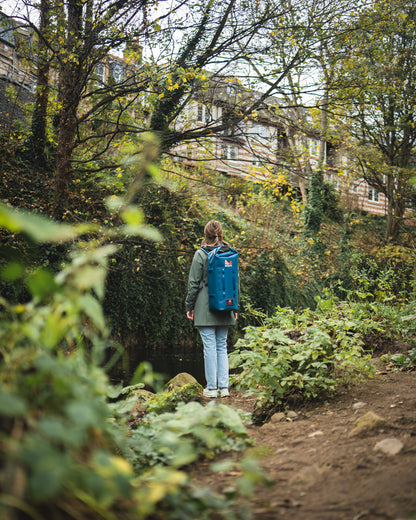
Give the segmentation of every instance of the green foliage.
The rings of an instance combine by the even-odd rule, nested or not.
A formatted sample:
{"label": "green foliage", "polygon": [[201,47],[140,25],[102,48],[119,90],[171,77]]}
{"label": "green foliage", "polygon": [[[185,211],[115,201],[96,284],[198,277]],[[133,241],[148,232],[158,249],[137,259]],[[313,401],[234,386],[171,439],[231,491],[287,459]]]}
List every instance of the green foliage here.
{"label": "green foliage", "polygon": [[[113,245],[88,244],[80,242],[80,248],[70,253],[71,261],[55,274],[47,271],[26,278],[33,297],[24,304],[12,304],[2,297],[0,301],[0,389],[1,459],[0,479],[3,487],[0,502],[1,517],[14,518],[21,513],[33,518],[120,518],[133,520],[163,518],[168,510],[170,518],[201,518],[210,518],[212,509],[219,518],[237,519],[240,515],[231,498],[193,487],[180,467],[203,456],[207,457],[225,450],[244,448],[248,442],[243,423],[237,413],[224,406],[205,408],[195,402],[182,407],[178,416],[172,414],[149,418],[132,433],[121,416],[114,415],[114,407],[108,403],[108,397],[115,394],[102,367],[105,350],[111,343],[101,307],[108,259],[116,251]],[[82,230],[59,224],[0,206],[0,220],[9,230],[25,232],[32,239],[64,240]],[[261,474],[241,462],[244,478],[241,490],[249,488],[250,483],[261,480]],[[129,230],[143,230],[140,220],[134,223],[129,212],[122,212]],[[11,268],[6,265],[3,271],[10,273],[15,268],[19,275],[25,270],[24,266]],[[142,457],[142,449],[154,440],[154,447]],[[114,236],[114,228],[109,235]]]}
{"label": "green foliage", "polygon": [[308,236],[316,236],[320,229],[323,218],[323,174],[320,168],[313,171],[310,182],[310,188],[309,203],[305,210],[305,231]]}
{"label": "green foliage", "polygon": [[112,331],[124,344],[132,341],[143,342],[148,346],[164,344],[169,337],[171,344],[179,344],[193,335],[192,324],[187,322],[184,313],[184,299],[186,294],[188,272],[193,252],[192,242],[195,238],[196,230],[196,223],[190,219],[184,219],[183,215],[188,209],[189,200],[162,186],[148,185],[138,196],[147,221],[159,229],[165,238],[162,243],[156,244],[147,240],[128,238],[124,240],[121,247],[112,260],[106,288],[105,311],[110,321]]}
{"label": "green foliage", "polygon": [[179,403],[184,403],[194,401],[200,402],[202,399],[202,395],[203,387],[198,383],[189,383],[176,390],[156,394],[148,399],[146,403],[146,409],[147,413],[153,413],[158,414],[175,411]]}
{"label": "green foliage", "polygon": [[272,250],[265,250],[253,255],[249,255],[243,249],[242,254],[243,258],[248,257],[249,261],[242,273],[241,278],[241,284],[253,307],[260,309],[267,314],[273,313],[274,309],[279,305],[285,305],[286,301],[286,287],[288,275],[288,270],[276,252]]}
{"label": "green foliage", "polygon": [[390,299],[397,299],[406,302],[411,296],[415,282],[414,275],[414,257],[412,249],[402,246],[386,246],[377,250],[371,254],[358,250],[354,250],[343,257],[344,261],[340,275],[343,281],[342,286],[349,291],[349,295],[366,294],[367,299],[373,299],[379,301],[384,301]]}
{"label": "green foliage", "polygon": [[372,366],[369,360],[369,355],[364,352],[364,337],[369,331],[381,327],[378,322],[372,321],[369,314],[357,314],[357,310],[344,302],[338,302],[332,298],[319,299],[316,312],[307,310],[299,314],[288,308],[279,308],[274,316],[268,319],[263,326],[248,328],[244,337],[237,342],[235,350],[231,355],[230,363],[237,371],[232,378],[238,388],[256,396],[257,407],[265,410],[285,405],[292,399],[310,400],[332,394],[339,385],[348,383],[358,377],[372,373]]}
{"label": "green foliage", "polygon": [[334,222],[342,223],[343,219],[343,214],[342,209],[340,205],[340,196],[336,191],[335,187],[332,183],[328,182],[323,182],[322,189],[322,208],[324,216]]}
{"label": "green foliage", "polygon": [[240,450],[250,444],[242,419],[236,411],[224,405],[211,402],[206,407],[197,402],[190,402],[178,406],[175,413],[163,413],[159,415],[148,414],[144,422],[140,423],[132,433],[130,442],[134,453],[134,460],[131,461],[138,472],[143,472],[160,463],[177,468],[185,466],[201,458],[213,458],[214,455],[224,451]]}
{"label": "green foliage", "polygon": [[415,370],[416,366],[416,348],[414,348],[405,353],[390,355],[386,355],[382,358],[384,362],[388,363],[388,366],[394,371],[408,371]]}

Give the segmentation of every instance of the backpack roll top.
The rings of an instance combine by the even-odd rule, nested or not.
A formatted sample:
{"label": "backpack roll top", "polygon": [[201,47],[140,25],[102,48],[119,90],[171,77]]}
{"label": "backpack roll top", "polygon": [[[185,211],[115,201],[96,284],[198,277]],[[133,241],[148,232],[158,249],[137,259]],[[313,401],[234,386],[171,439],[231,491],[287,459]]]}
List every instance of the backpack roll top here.
{"label": "backpack roll top", "polygon": [[213,250],[208,253],[208,285],[209,305],[210,309],[222,311],[227,310],[237,310],[239,299],[239,270],[238,259],[239,253],[234,249],[228,246],[225,251],[220,247]]}

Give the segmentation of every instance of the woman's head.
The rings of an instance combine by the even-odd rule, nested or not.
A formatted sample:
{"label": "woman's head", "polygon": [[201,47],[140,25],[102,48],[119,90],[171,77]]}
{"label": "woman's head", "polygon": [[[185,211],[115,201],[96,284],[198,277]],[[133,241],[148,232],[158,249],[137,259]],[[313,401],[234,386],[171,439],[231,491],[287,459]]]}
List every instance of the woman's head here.
{"label": "woman's head", "polygon": [[225,244],[223,237],[223,232],[221,224],[215,220],[211,220],[205,225],[204,232],[205,237],[203,243],[205,245],[215,245],[220,242]]}

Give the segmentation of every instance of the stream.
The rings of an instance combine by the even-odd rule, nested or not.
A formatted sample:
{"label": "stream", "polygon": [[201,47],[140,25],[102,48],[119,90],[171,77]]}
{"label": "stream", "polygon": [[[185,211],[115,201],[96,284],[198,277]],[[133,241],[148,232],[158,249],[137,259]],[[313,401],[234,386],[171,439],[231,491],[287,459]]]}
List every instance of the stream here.
{"label": "stream", "polygon": [[181,372],[186,372],[190,374],[203,386],[205,385],[203,354],[202,346],[194,347],[178,347],[172,346],[153,348],[149,348],[139,345],[133,345],[128,348],[124,361],[119,361],[116,365],[110,372],[110,379],[122,383],[124,387],[129,385],[137,367],[143,362],[148,362],[152,365],[153,371],[163,376],[163,379],[165,383]]}

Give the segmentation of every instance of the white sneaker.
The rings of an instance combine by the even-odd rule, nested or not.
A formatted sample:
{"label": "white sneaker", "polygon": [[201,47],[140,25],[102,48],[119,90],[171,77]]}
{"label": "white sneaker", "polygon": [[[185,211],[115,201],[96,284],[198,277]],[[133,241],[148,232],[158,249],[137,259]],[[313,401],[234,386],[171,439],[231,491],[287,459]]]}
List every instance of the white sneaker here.
{"label": "white sneaker", "polygon": [[228,388],[220,388],[219,391],[219,395],[221,398],[228,397],[230,396]]}
{"label": "white sneaker", "polygon": [[217,389],[213,390],[206,388],[204,388],[203,392],[203,396],[209,398],[216,398],[218,395],[218,391]]}

